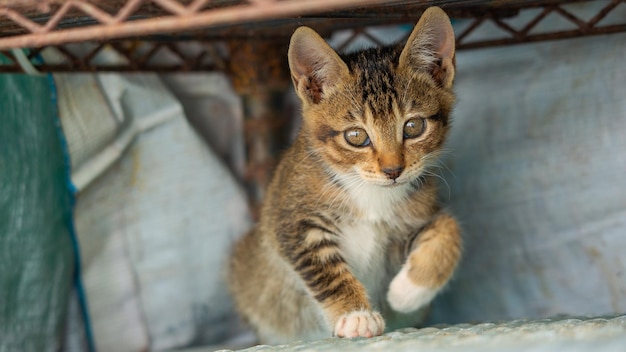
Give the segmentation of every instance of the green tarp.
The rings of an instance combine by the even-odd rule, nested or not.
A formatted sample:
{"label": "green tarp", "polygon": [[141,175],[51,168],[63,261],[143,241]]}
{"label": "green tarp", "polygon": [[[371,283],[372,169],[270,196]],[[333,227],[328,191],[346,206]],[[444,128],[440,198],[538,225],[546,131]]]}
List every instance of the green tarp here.
{"label": "green tarp", "polygon": [[72,287],[72,275],[74,271],[74,259],[70,234],[71,222],[71,195],[68,191],[64,155],[56,124],[56,109],[53,89],[47,76],[33,76],[0,74],[0,351],[57,351],[61,346],[69,293]]}

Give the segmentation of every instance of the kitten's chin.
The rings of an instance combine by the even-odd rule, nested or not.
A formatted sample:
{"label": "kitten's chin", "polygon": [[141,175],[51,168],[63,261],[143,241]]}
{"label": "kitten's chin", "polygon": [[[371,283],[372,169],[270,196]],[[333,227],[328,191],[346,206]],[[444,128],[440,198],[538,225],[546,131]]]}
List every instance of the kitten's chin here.
{"label": "kitten's chin", "polygon": [[414,190],[419,189],[422,185],[425,180],[421,177],[417,177],[415,178],[407,178],[392,180],[388,180],[380,181],[374,184],[382,188],[386,189],[390,189],[409,188]]}
{"label": "kitten's chin", "polygon": [[350,174],[334,173],[333,179],[344,187],[358,189],[364,186],[393,190],[405,188],[416,188],[412,179],[405,177],[401,177],[395,180],[391,180],[387,178],[377,178],[365,177],[358,173]]}
{"label": "kitten's chin", "polygon": [[409,185],[409,182],[403,181],[391,180],[385,179],[387,180],[379,180],[366,182],[374,186],[376,186],[387,189],[390,189],[403,187]]}
{"label": "kitten's chin", "polygon": [[393,181],[395,182],[387,183],[380,185],[381,187],[386,188],[394,188],[401,187],[407,184],[402,182],[397,182]]}

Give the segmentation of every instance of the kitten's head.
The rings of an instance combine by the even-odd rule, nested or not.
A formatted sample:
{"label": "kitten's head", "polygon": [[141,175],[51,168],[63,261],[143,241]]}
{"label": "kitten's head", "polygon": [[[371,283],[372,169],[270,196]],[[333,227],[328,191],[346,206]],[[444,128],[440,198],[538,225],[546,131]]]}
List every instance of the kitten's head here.
{"label": "kitten's head", "polygon": [[326,167],[338,180],[360,182],[391,187],[414,182],[423,174],[440,150],[449,128],[448,119],[455,99],[451,89],[454,77],[454,34],[448,17],[440,8],[433,7],[426,10],[412,32],[405,45],[368,50],[341,57],[312,29],[301,26],[292,36],[288,56],[294,87],[303,105],[303,128],[301,132],[312,152],[320,156]]}

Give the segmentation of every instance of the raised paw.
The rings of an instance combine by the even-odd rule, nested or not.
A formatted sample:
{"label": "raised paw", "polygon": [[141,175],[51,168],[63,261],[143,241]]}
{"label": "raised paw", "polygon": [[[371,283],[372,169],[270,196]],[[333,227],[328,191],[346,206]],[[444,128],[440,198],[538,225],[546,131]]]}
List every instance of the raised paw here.
{"label": "raised paw", "polygon": [[363,311],[355,311],[342,315],[336,322],[334,330],[334,335],[338,337],[352,338],[355,337],[372,337],[380,335],[383,333],[385,325],[383,318],[378,312],[361,310]]}
{"label": "raised paw", "polygon": [[387,299],[392,309],[399,312],[404,313],[412,312],[426,305],[434,298],[437,293],[438,289],[417,285],[408,277],[408,265],[404,265],[400,272],[395,276],[390,285],[389,290],[387,295]]}

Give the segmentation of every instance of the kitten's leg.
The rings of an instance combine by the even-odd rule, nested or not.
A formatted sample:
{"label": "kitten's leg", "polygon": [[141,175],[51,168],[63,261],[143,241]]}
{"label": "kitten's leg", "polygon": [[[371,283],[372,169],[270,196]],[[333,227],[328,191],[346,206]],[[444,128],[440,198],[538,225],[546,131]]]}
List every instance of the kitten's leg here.
{"label": "kitten's leg", "polygon": [[330,324],[334,336],[343,337],[370,337],[380,335],[384,330],[384,320],[379,313],[371,310],[366,291],[363,286],[350,271],[346,262],[342,255],[336,240],[336,235],[317,226],[310,226],[310,222],[306,221],[299,226],[300,229],[309,227],[302,235],[303,240],[298,241],[286,239],[283,240],[283,252],[306,284],[313,297],[318,301],[323,309]]}
{"label": "kitten's leg", "polygon": [[414,311],[429,303],[444,286],[451,277],[460,259],[462,242],[458,225],[455,219],[446,213],[439,215],[428,225],[420,233],[413,244],[408,257],[399,273],[395,276],[391,282],[387,296],[388,302],[393,309],[399,312],[406,313]]}

